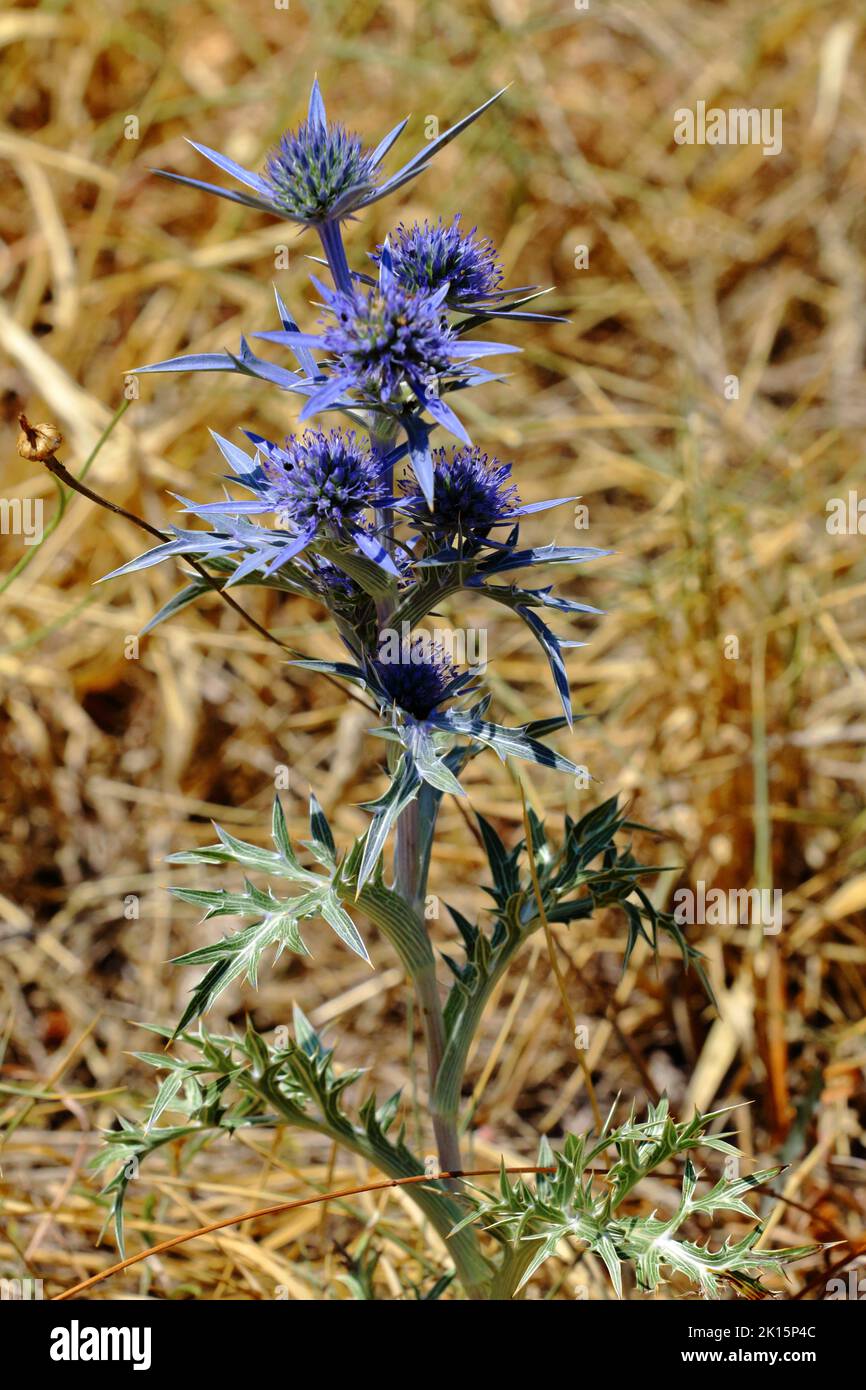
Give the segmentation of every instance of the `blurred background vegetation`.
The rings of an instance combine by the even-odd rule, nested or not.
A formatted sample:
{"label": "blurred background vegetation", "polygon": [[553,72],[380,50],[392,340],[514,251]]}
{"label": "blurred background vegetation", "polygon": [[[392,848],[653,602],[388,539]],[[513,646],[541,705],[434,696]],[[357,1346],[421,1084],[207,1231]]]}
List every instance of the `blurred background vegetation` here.
{"label": "blurred background vegetation", "polygon": [[[148,175],[152,165],[210,178],[187,136],[255,168],[283,129],[301,119],[312,74],[318,72],[331,113],[373,141],[411,111],[401,152],[420,147],[429,115],[446,125],[508,82],[508,95],[395,202],[385,200],[347,230],[355,266],[397,220],[457,212],[500,245],[508,283],[556,286],[549,301],[570,323],[509,330],[523,348],[508,385],[471,393],[463,409],[474,440],[513,464],[523,500],[579,493],[590,525],[576,532],[570,506],[533,521],[530,538],[613,548],[568,588],[606,611],[568,660],[576,703],[588,717],[559,745],[594,775],[588,791],[533,770],[533,795],[552,823],[618,791],[663,838],[638,837],[637,852],[664,866],[651,892],[666,907],[678,885],[781,888],[785,920],[778,936],[738,925],[693,927],[721,1006],[717,1014],[666,946],[657,962],[640,948],[621,974],[625,924],[614,912],[558,934],[573,1007],[589,1030],[589,1063],[602,1107],[667,1092],[676,1111],[727,1104],[750,1160],[792,1165],[762,1205],[776,1242],[855,1241],[797,1266],[785,1290],[823,1298],[828,1264],[864,1250],[866,937],[864,535],[827,533],[827,502],[866,487],[863,468],[866,203],[863,10],[840,0],[589,0],[464,0],[460,5],[407,0],[56,2],[1,12],[3,201],[0,210],[2,496],[44,499],[47,536],[38,548],[0,535],[0,1008],[2,1012],[0,1272],[44,1278],[49,1295],[111,1261],[94,1243],[104,1214],[86,1166],[101,1128],[136,1110],[152,1079],[128,1054],[148,1043],[133,1023],[177,1018],[190,977],[165,963],[212,932],[166,894],[165,854],[209,840],[211,816],[248,839],[264,836],[276,765],[291,767],[286,813],[300,835],[311,784],[346,841],[366,823],[356,805],[382,791],[381,748],[365,736],[365,715],[313,675],[293,670],[214,598],[132,645],[129,640],[180,584],[168,565],[97,589],[93,581],[143,548],[133,527],[75,496],[60,516],[53,480],[14,452],[19,409],[64,431],[63,461],[78,472],[128,390],[130,368],[187,350],[235,349],[241,332],[273,327],[272,282],[306,323],[315,240],[256,214]],[[96,1288],[96,1297],[345,1297],[364,1289],[393,1299],[430,1286],[444,1262],[400,1194],[373,1194],[201,1239]],[[537,1137],[589,1126],[592,1113],[548,960],[536,949],[503,982],[471,1063],[470,1159],[532,1161]],[[147,377],[91,469],[88,482],[159,527],[176,518],[168,489],[207,501],[223,469],[206,430],[288,433],[296,414],[291,398],[245,378]],[[236,988],[216,1021],[281,1026],[296,1000],[383,1095],[404,1084],[407,1042],[420,1059],[408,990],[385,945],[368,930],[374,974],[322,927],[310,962],[285,958],[256,994]],[[184,1168],[171,1153],[131,1188],[130,1248],[262,1203],[365,1178],[354,1161],[290,1134],[215,1147]],[[497,713],[509,722],[556,712],[548,673],[524,628],[460,608],[450,620],[486,624]],[[674,144],[674,110],[696,104],[783,109],[783,151]],[[468,913],[483,908],[484,857],[451,802],[444,809],[430,888]],[[245,590],[245,604],[292,645],[330,657],[336,642],[313,606]],[[488,755],[471,765],[472,801],[509,838],[520,833],[521,808],[506,772]],[[529,1296],[610,1298],[602,1271],[564,1250]],[[418,1069],[405,1090],[410,1131],[417,1130]],[[432,932],[446,951],[455,934],[444,909]],[[372,1280],[363,1271],[367,1248],[382,1255]]]}

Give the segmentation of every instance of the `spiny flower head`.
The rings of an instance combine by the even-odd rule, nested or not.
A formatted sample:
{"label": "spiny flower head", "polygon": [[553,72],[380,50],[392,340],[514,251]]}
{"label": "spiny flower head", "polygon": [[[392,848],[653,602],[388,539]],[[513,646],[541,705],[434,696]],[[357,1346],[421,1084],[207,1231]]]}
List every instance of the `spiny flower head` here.
{"label": "spiny flower head", "polygon": [[[408,227],[399,224],[390,246],[393,262],[394,273],[399,283],[409,290],[431,293],[448,283],[448,300],[472,302],[480,298],[493,297],[499,292],[503,276],[495,248],[490,240],[476,235],[476,228],[464,233],[461,227],[461,214],[457,214],[451,223],[415,223]],[[372,258],[379,263],[384,249],[380,246]]]}
{"label": "spiny flower head", "polygon": [[454,336],[442,314],[440,297],[410,292],[391,278],[367,291],[331,294],[329,303],[333,314],[322,334],[323,345],[340,360],[344,372],[364,394],[383,404],[397,403],[404,382],[427,391],[435,382],[436,378],[451,367]]}
{"label": "spiny flower head", "polygon": [[189,141],[200,154],[245,187],[243,193],[169,171],[154,170],[160,176],[255,209],[326,232],[328,224],[338,223],[405,185],[429,167],[430,159],[503,95],[499,92],[423,147],[390,177],[381,180],[381,163],[403,131],[408,119],[401,120],[371,151],[365,149],[360,138],[339,125],[329,124],[318,80],[314,80],[310,94],[307,120],[297,130],[287,132],[270,156],[263,175],[246,168],[221,153],[197,142]]}
{"label": "spiny flower head", "polygon": [[522,513],[516,485],[510,482],[511,466],[489,456],[476,446],[433,449],[433,501],[430,507],[414,480],[406,479],[400,485],[405,498],[400,507],[427,530],[439,544],[446,544],[460,535],[469,544],[484,539],[493,527],[515,520]]}
{"label": "spiny flower head", "polygon": [[[238,583],[251,574],[274,575],[308,549],[335,542],[342,548],[353,545],[366,557],[397,578],[398,571],[386,548],[378,538],[370,512],[393,500],[381,466],[366,443],[360,443],[353,432],[308,430],[301,436],[292,436],[281,446],[253,432],[245,432],[257,451],[252,458],[231,442],[214,433],[215,441],[234,472],[234,480],[254,495],[250,500],[237,500],[227,495],[221,502],[201,504],[179,496],[185,510],[213,524],[213,532],[176,532],[177,538],[137,559],[131,566],[136,569],[156,562],[166,554],[189,553],[227,557],[240,553],[242,557],[227,583]],[[270,513],[276,514],[278,526],[263,526],[246,519]]]}
{"label": "spiny flower head", "polygon": [[391,701],[411,717],[424,721],[447,698],[455,681],[459,679],[459,674],[444,647],[420,633],[406,639],[401,640],[395,653],[381,645],[379,656],[371,663],[379,682]]}
{"label": "spiny flower head", "polygon": [[[446,392],[480,385],[495,378],[479,365],[479,359],[520,350],[510,345],[465,338],[449,324],[444,306],[447,284],[430,294],[409,291],[397,281],[388,245],[381,250],[378,283],[364,288],[331,288],[313,276],[325,310],[320,334],[301,333],[290,320],[282,330],[257,333],[255,337],[293,349],[307,379],[297,378],[295,388],[308,396],[300,417],[304,421],[325,410],[361,408],[398,417],[409,439],[410,464],[427,499],[432,500],[432,464],[428,440],[431,427],[420,416],[424,410],[440,425],[469,445],[467,430],[444,397]],[[331,361],[317,364],[312,351],[328,352]]]}
{"label": "spiny flower head", "polygon": [[340,539],[354,531],[365,513],[385,500],[387,492],[380,470],[366,444],[359,441],[354,432],[334,430],[327,433],[310,429],[300,436],[292,436],[282,448],[272,447],[262,461],[262,470],[283,523],[302,531],[324,528]]}
{"label": "spiny flower head", "polygon": [[361,138],[339,125],[325,124],[309,119],[295,131],[287,131],[267,160],[263,180],[269,187],[273,200],[290,218],[308,223],[323,222],[334,216],[346,199],[360,190],[369,191],[376,186],[378,171],[372,152],[364,150]]}

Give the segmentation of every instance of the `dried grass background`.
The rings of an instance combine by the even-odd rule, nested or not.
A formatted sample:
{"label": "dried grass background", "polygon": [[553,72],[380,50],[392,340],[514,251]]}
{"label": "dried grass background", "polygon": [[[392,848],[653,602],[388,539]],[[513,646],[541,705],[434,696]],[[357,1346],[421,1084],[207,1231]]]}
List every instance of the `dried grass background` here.
{"label": "dried grass background", "polygon": [[[313,237],[147,174],[151,165],[209,177],[185,135],[255,167],[282,129],[300,118],[316,70],[333,114],[374,139],[412,110],[404,151],[422,144],[426,115],[447,124],[507,82],[509,94],[402,196],[401,217],[463,213],[501,246],[509,282],[551,284],[570,325],[513,327],[512,384],[471,394],[464,411],[475,440],[513,462],[524,500],[576,492],[589,507],[590,527],[576,538],[617,551],[568,586],[607,611],[568,659],[576,702],[589,716],[561,746],[594,774],[588,792],[533,769],[533,794],[551,822],[620,790],[665,837],[637,845],[666,866],[652,893],[668,906],[677,884],[782,888],[785,926],[777,937],[742,927],[694,927],[722,1008],[717,1016],[667,947],[657,965],[641,950],[621,976],[624,922],[614,913],[557,933],[601,1105],[668,1092],[676,1111],[728,1104],[750,1162],[787,1161],[782,1203],[760,1199],[775,1243],[852,1240],[796,1266],[782,1296],[824,1297],[827,1266],[863,1251],[866,1030],[865,536],[827,534],[826,502],[865,486],[863,465],[866,47],[860,6],[828,0],[592,1],[465,0],[461,3],[223,0],[59,2],[2,12],[2,496],[56,501],[52,479],[15,457],[16,412],[61,426],[64,461],[76,472],[121,400],[129,368],[183,351],[236,347],[240,332],[273,326],[271,281],[308,323]],[[0,600],[0,986],[6,1043],[0,1073],[0,1274],[41,1277],[50,1296],[116,1258],[95,1242],[104,1212],[85,1164],[118,1112],[135,1116],[153,1081],[128,1055],[146,1042],[133,1023],[177,1018],[190,978],[165,962],[212,933],[166,895],[165,854],[209,840],[211,816],[248,838],[264,837],[276,765],[292,769],[285,807],[299,836],[312,784],[345,843],[366,824],[356,804],[382,791],[381,751],[360,711],[313,675],[292,670],[214,597],[156,631],[130,660],[128,640],[181,582],[169,565],[95,589],[93,581],[144,547],[132,526],[78,499]],[[379,1297],[403,1297],[444,1266],[404,1194],[385,1193],[246,1225],[191,1243],[96,1287],[94,1298],[334,1298],[368,1242],[383,1252],[375,1282]],[[500,988],[469,1066],[477,1103],[465,1152],[475,1164],[533,1160],[537,1140],[592,1123],[582,1076],[544,950],[529,949]],[[222,470],[206,430],[287,433],[296,414],[291,398],[243,378],[141,377],[141,390],[90,473],[91,485],[160,526],[175,517],[167,489],[207,500]],[[286,1024],[296,1000],[383,1095],[404,1083],[411,1132],[424,1084],[406,985],[386,945],[368,928],[373,974],[322,927],[310,933],[314,961],[284,960],[260,988],[226,995],[216,1022]],[[130,1249],[235,1212],[366,1178],[358,1163],[290,1134],[220,1143],[183,1168],[171,1154],[131,1185]],[[497,714],[511,722],[556,711],[548,673],[524,628],[459,606],[451,621],[487,625]],[[673,111],[702,99],[709,105],[783,108],[783,152],[673,144]],[[484,860],[452,802],[445,802],[430,888],[468,912],[481,909]],[[335,639],[313,606],[243,589],[244,603],[288,642],[320,657],[335,653]],[[508,776],[490,754],[472,764],[472,800],[509,838],[520,833],[520,805]],[[612,1297],[602,1270],[567,1250],[534,1281],[529,1297]],[[354,264],[399,218],[389,199],[348,230]],[[533,541],[575,539],[569,506],[528,527]],[[21,537],[0,537],[4,573],[22,558]],[[446,950],[455,935],[443,910],[433,936]],[[739,376],[739,400],[725,399],[728,375]],[[273,271],[283,241],[291,269]],[[664,1182],[641,1196],[663,1204]]]}

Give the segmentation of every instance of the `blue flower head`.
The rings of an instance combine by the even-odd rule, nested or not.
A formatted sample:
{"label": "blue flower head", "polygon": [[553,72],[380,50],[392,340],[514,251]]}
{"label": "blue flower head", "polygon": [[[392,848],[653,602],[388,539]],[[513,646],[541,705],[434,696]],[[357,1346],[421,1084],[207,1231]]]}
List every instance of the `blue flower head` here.
{"label": "blue flower head", "polygon": [[[238,554],[242,557],[227,581],[228,587],[255,573],[270,577],[308,550],[328,542],[353,546],[395,577],[400,573],[376,534],[370,513],[393,499],[379,462],[375,460],[368,445],[359,441],[353,432],[308,430],[301,436],[292,436],[281,446],[247,430],[257,454],[252,458],[231,442],[214,433],[214,439],[234,471],[232,479],[254,495],[248,501],[227,497],[221,502],[201,504],[179,496],[185,510],[212,524],[213,531],[182,531],[173,526],[174,539],[145,553],[113,574],[145,568],[170,555],[188,554],[225,559]],[[327,577],[326,561],[314,555],[305,571],[320,583]],[[274,513],[277,526],[264,526],[246,519]],[[345,596],[348,591],[342,579],[338,586]]]}
{"label": "blue flower head", "polygon": [[267,161],[264,175],[248,169],[209,147],[190,141],[199,153],[250,191],[240,192],[167,171],[155,170],[160,176],[209,192],[225,199],[299,223],[324,228],[345,219],[411,181],[428,167],[431,157],[454,138],[502,95],[501,91],[420,150],[394,174],[381,181],[380,164],[403,131],[408,120],[401,121],[371,152],[364,149],[361,139],[338,125],[329,124],[318,81],[314,81],[310,96],[307,120],[295,130],[286,133]]}
{"label": "blue flower head", "polygon": [[[460,227],[461,215],[457,214],[449,225],[440,218],[437,224],[415,223],[408,227],[399,224],[390,247],[395,277],[408,290],[432,293],[448,284],[448,301],[453,303],[472,302],[499,294],[503,276],[495,248],[489,239],[477,236],[474,228],[468,234]],[[383,252],[380,246],[372,258],[379,264]]]}
{"label": "blue flower head", "polygon": [[348,132],[341,126],[308,120],[295,131],[286,132],[267,160],[264,181],[270,188],[273,202],[294,220],[306,223],[319,223],[330,219],[346,200],[374,190],[380,175],[373,152],[364,150],[360,136]]}
{"label": "blue flower head", "polygon": [[283,564],[315,541],[331,540],[355,545],[363,554],[396,575],[394,563],[375,535],[369,517],[371,510],[384,506],[391,495],[379,461],[375,460],[367,443],[360,442],[353,431],[333,430],[327,433],[310,429],[300,436],[291,436],[282,448],[254,434],[249,435],[262,457],[259,472],[246,479],[246,485],[259,494],[294,539],[282,550]]}
{"label": "blue flower head", "polygon": [[[427,499],[432,500],[432,466],[428,441],[430,427],[418,417],[418,404],[438,423],[469,445],[465,428],[443,396],[446,391],[477,385],[494,378],[477,364],[477,359],[519,350],[511,345],[465,339],[449,323],[444,306],[447,285],[431,294],[410,292],[395,279],[390,251],[385,247],[380,258],[378,283],[366,288],[331,289],[313,276],[326,310],[319,335],[300,332],[295,328],[255,334],[257,338],[290,347],[296,353],[316,350],[330,353],[329,369],[304,391],[308,398],[301,413],[302,421],[326,409],[347,409],[350,404],[397,417],[408,434],[410,462]],[[313,361],[312,372],[321,372]]]}
{"label": "blue flower head", "polygon": [[430,507],[415,480],[407,479],[400,484],[404,497],[400,508],[414,519],[440,545],[447,545],[459,536],[469,546],[486,538],[493,527],[512,522],[523,514],[516,487],[511,481],[511,465],[490,457],[476,446],[433,449],[433,501]]}
{"label": "blue flower head", "polygon": [[381,646],[379,656],[371,664],[383,693],[405,713],[418,720],[426,720],[451,693],[461,678],[444,647],[420,633],[400,642],[396,657]]}
{"label": "blue flower head", "polygon": [[262,471],[267,483],[271,501],[283,524],[303,532],[324,531],[334,539],[343,540],[351,536],[370,509],[383,503],[388,494],[379,469],[367,445],[359,441],[354,432],[307,430],[303,435],[291,437],[282,448],[272,445],[263,458]]}
{"label": "blue flower head", "polygon": [[391,279],[366,291],[354,291],[350,294],[334,293],[329,300],[334,319],[329,319],[322,335],[324,347],[339,359],[343,372],[363,394],[384,405],[398,403],[404,382],[427,391],[432,388],[437,378],[451,367],[454,336],[443,315],[438,297],[413,293]]}
{"label": "blue flower head", "polygon": [[357,584],[343,571],[320,555],[312,555],[301,564],[309,578],[310,586],[325,605],[333,608],[343,602],[354,602],[362,597],[362,592]]}

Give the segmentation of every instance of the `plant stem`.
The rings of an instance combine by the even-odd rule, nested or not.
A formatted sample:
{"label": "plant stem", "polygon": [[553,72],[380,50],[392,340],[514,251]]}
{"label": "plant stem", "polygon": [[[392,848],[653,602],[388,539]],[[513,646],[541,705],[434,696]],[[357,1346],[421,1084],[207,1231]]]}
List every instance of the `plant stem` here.
{"label": "plant stem", "polygon": [[[397,426],[391,418],[370,412],[368,419],[368,428],[371,450],[382,471],[384,484],[389,498],[393,491],[393,466],[386,468],[383,462],[393,447],[397,433]],[[394,548],[394,513],[392,507],[376,508],[374,515],[376,532],[384,548],[393,556]],[[384,601],[377,601],[376,608],[381,641],[381,631],[392,619],[392,605]]]}
{"label": "plant stem", "polygon": [[[434,960],[415,971],[413,975],[426,1046],[431,1117],[441,1170],[452,1171],[462,1166],[457,1128],[457,1113],[441,1111],[436,1101],[437,1081],[447,1042]],[[405,808],[397,822],[395,850],[395,889],[410,905],[420,920],[424,920],[426,876],[422,862],[419,802],[417,798]]]}
{"label": "plant stem", "polygon": [[[436,1097],[436,1084],[446,1045],[446,1039],[435,968],[431,967],[416,978],[416,991],[423,1024],[428,1064],[431,1118],[441,1168],[445,1171],[454,1171],[462,1166],[456,1113],[441,1112]],[[454,1191],[459,1190],[459,1179],[447,1183]]]}
{"label": "plant stem", "polygon": [[394,861],[396,890],[410,906],[417,916],[423,920],[425,900],[425,884],[421,883],[421,857],[419,803],[417,797],[402,811],[397,823]]}
{"label": "plant stem", "polygon": [[[458,1134],[456,1108],[451,1114],[440,1111],[435,1100],[437,1079],[447,1044],[442,1006],[440,1001],[434,961],[432,954],[430,960],[410,970],[417,997],[426,1047],[431,1118],[437,1147],[440,1170],[451,1171],[462,1167]],[[424,854],[420,820],[420,804],[417,796],[399,816],[396,826],[394,856],[395,888],[423,926],[426,893],[428,857]],[[369,425],[371,448],[380,460],[386,455],[393,444],[396,430],[392,421],[380,419],[373,415]],[[376,513],[376,524],[383,544],[392,552],[394,517],[391,508]],[[377,604],[377,616],[380,632],[393,618],[392,606],[384,601]],[[456,1190],[460,1183],[448,1183]],[[389,494],[393,484],[389,477]]]}
{"label": "plant stem", "polygon": [[319,234],[337,290],[346,293],[352,293],[352,280],[343,242],[339,222],[324,222],[319,228]]}
{"label": "plant stem", "polygon": [[[526,849],[532,883],[540,920],[543,928],[550,962],[570,1028],[572,1039],[576,1038],[576,1018],[569,999],[567,988],[558,959],[556,945],[545,908],[541,886],[539,881],[523,778],[512,769],[512,774],[520,790]],[[582,1050],[578,1047],[577,1056],[589,1098],[597,1131],[601,1134],[603,1127],[603,1120],[592,1080],[590,1068]]]}
{"label": "plant stem", "polygon": [[[446,1182],[438,1192],[433,1179],[430,1184],[414,1184],[407,1188],[407,1193],[441,1237],[454,1262],[458,1276],[468,1299],[486,1299],[492,1268],[480,1251],[475,1232],[470,1226],[452,1235],[453,1228],[464,1213],[445,1190]],[[352,1125],[335,1127],[329,1116],[321,1122],[305,1120],[301,1126],[323,1134],[363,1158],[391,1178],[400,1179],[419,1175],[423,1170],[418,1160],[402,1147],[396,1147],[379,1135],[362,1132]],[[258,1094],[281,1113],[288,1124],[299,1125],[298,1115],[294,1108],[286,1105],[285,1099],[278,1087],[254,1083]]]}

